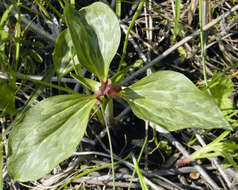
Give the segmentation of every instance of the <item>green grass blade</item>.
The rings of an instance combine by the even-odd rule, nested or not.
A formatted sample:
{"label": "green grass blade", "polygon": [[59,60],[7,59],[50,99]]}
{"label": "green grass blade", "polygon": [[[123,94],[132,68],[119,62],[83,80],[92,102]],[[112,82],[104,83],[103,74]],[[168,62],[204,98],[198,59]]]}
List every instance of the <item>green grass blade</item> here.
{"label": "green grass blade", "polygon": [[[86,176],[88,174],[101,170],[111,167],[112,165],[112,163],[108,164],[106,164],[98,167],[87,170],[75,176],[71,179],[58,188],[57,190],[61,190],[62,189],[67,185],[69,184],[76,179],[82,177],[82,176]],[[119,161],[115,162],[113,164],[116,165],[120,163]]]}
{"label": "green grass blade", "polygon": [[195,157],[193,157],[193,160],[203,159],[207,158],[206,159],[210,158],[214,158],[220,156],[222,156],[222,152],[216,151],[218,152],[207,153],[201,154],[203,155],[198,155]]}
{"label": "green grass blade", "polygon": [[136,20],[140,14],[141,11],[143,7],[145,0],[140,0],[139,4],[135,13],[133,16],[132,20],[128,28],[128,29],[125,39],[123,47],[123,51],[122,55],[118,69],[118,71],[120,71],[124,61],[126,53],[126,51],[128,43],[129,36],[130,32],[132,29],[134,25]]}
{"label": "green grass blade", "polygon": [[212,157],[216,157],[219,156],[226,151],[228,151],[232,149],[237,149],[237,147],[236,146],[231,147],[232,144],[228,144],[224,142],[226,141],[220,142],[231,132],[229,131],[224,131],[223,133],[210,143],[205,146],[204,146],[195,152],[191,155],[192,159],[192,160],[197,159]]}
{"label": "green grass blade", "polygon": [[26,26],[23,30],[22,32],[23,36],[23,39],[25,37],[28,30],[31,25],[37,17],[36,15]]}
{"label": "green grass blade", "polygon": [[227,152],[224,151],[222,152],[224,156],[228,161],[234,168],[237,172],[238,170],[238,165],[233,159]]}
{"label": "green grass blade", "polygon": [[45,15],[47,18],[50,18],[50,16],[48,12],[40,0],[35,0],[36,3]]}
{"label": "green grass blade", "polygon": [[[25,104],[23,108],[19,113],[10,126],[4,131],[3,136],[4,138],[6,134],[8,134],[14,124],[20,120],[24,117],[24,113],[28,110],[37,98],[42,94],[44,90],[46,85],[38,84],[37,86]],[[51,84],[49,83],[51,78],[54,74],[54,67],[52,67],[48,69],[48,71],[43,77],[42,81]]]}
{"label": "green grass blade", "polygon": [[0,23],[0,29],[3,28],[3,27],[8,16],[12,9],[15,5],[13,4],[11,5],[6,9],[1,18]]}
{"label": "green grass blade", "polygon": [[143,189],[144,190],[148,190],[148,188],[145,181],[143,176],[138,165],[136,158],[134,156],[132,157],[133,159],[133,163],[134,163],[137,174],[138,175],[142,190]]}
{"label": "green grass blade", "polygon": [[231,131],[227,131],[229,130],[225,131],[214,140],[209,144],[213,144],[218,143],[222,140],[228,135],[229,135]]}
{"label": "green grass blade", "polygon": [[[61,17],[61,20],[65,23],[66,23],[65,20],[64,16],[51,4],[48,0],[44,0],[45,2],[53,11],[60,19]],[[61,3],[61,1],[58,2]],[[63,6],[62,8],[64,8]]]}
{"label": "green grass blade", "polygon": [[64,1],[63,3],[63,0],[58,0],[58,2],[63,10],[64,8],[64,2],[66,5],[67,1],[65,0]]}
{"label": "green grass blade", "polygon": [[121,14],[121,0],[116,0],[116,14],[119,20],[120,20]]}
{"label": "green grass blade", "polygon": [[17,5],[21,6],[20,7],[30,12],[31,13],[33,13],[39,16],[43,17],[42,13],[39,12],[33,9],[28,7],[22,3],[21,3]]}
{"label": "green grass blade", "polygon": [[[145,139],[142,147],[140,151],[140,153],[137,160],[137,162],[138,164],[140,160],[145,148],[147,142],[148,136],[145,136]],[[136,169],[136,167],[133,171],[132,175],[128,188],[128,190],[130,190],[130,189],[132,182],[133,179],[135,175]]]}
{"label": "green grass blade", "polygon": [[[19,60],[20,56],[20,44],[21,28],[21,12],[20,7],[21,6],[17,5],[17,17],[16,32],[16,57],[15,55],[16,62],[15,67],[15,71],[17,71],[18,67]],[[20,0],[18,0],[18,4],[22,3],[20,1]]]}

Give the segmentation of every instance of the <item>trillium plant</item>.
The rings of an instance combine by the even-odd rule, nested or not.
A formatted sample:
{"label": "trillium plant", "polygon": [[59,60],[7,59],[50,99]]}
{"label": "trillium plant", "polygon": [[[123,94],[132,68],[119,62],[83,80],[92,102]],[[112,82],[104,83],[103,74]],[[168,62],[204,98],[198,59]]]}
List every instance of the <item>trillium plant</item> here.
{"label": "trillium plant", "polygon": [[[150,121],[171,131],[187,128],[203,128],[208,129],[217,128],[230,129],[230,126],[217,106],[213,98],[201,91],[187,78],[182,74],[172,71],[159,71],[145,77],[134,84],[122,89],[119,85],[123,78],[126,74],[125,70],[118,71],[115,75],[109,78],[108,74],[111,62],[116,53],[120,43],[121,33],[118,19],[112,10],[105,3],[97,2],[78,11],[73,8],[70,4],[66,5],[64,11],[67,27],[58,37],[53,55],[53,60],[57,74],[59,79],[63,76],[69,73],[83,85],[87,96],[77,93],[65,95],[60,95],[48,98],[35,105],[26,112],[23,118],[14,124],[9,136],[8,147],[7,165],[9,174],[14,180],[23,181],[37,180],[49,172],[61,162],[71,156],[76,149],[84,134],[91,114],[100,111],[105,115],[105,108],[113,98],[121,98],[128,102],[134,114],[141,119]],[[85,77],[81,73],[82,67],[94,74],[96,81]]]}

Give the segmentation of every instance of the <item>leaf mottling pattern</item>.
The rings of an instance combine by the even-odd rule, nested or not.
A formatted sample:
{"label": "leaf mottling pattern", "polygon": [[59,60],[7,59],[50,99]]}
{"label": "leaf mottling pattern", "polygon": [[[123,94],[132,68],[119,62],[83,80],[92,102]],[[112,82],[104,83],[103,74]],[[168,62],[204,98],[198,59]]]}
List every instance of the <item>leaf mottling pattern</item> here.
{"label": "leaf mottling pattern", "polygon": [[91,72],[95,74],[101,80],[106,81],[111,61],[115,55],[119,46],[121,35],[121,33],[118,19],[112,10],[105,4],[100,2],[96,2],[89,6],[84,8],[79,11],[74,10],[70,5],[66,6],[65,11],[66,19],[72,39],[75,48],[78,56],[79,62]]}
{"label": "leaf mottling pattern", "polygon": [[229,123],[225,119],[222,112],[218,108],[214,100],[209,96],[201,91],[187,78],[183,75],[179,73],[171,71],[160,71],[142,79],[136,83],[123,90],[121,93],[121,97],[125,99],[130,105],[133,111],[139,118],[151,121],[162,126],[168,130],[172,131],[187,128],[218,128],[231,129]]}
{"label": "leaf mottling pattern", "polygon": [[36,180],[48,173],[59,163],[72,155],[83,136],[85,132],[90,112],[96,102],[96,98],[93,96],[67,95],[61,95],[46,99],[30,109],[25,116],[13,129],[9,137],[8,148],[9,146],[8,159],[8,172],[11,177],[16,180],[23,181]]}
{"label": "leaf mottling pattern", "polygon": [[85,16],[86,19],[90,24],[96,33],[98,38],[100,50],[104,60],[105,68],[105,73],[107,73],[109,69],[110,64],[112,60],[115,55],[119,45],[121,36],[121,33],[118,19],[117,18],[113,11],[105,4],[104,3],[96,2],[90,6],[90,9],[86,7],[87,11],[86,9],[87,14]]}

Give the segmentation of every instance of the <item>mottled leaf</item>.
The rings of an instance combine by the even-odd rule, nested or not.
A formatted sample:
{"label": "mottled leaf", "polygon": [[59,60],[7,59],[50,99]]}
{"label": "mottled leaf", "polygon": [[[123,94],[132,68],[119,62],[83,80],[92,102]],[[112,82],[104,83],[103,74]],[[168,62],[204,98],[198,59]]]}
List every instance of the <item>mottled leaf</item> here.
{"label": "mottled leaf", "polygon": [[8,144],[8,153],[7,166],[9,175],[15,180],[22,181],[36,180],[48,173],[59,163],[72,155],[83,136],[85,132],[90,112],[96,101],[95,96],[69,95],[61,95],[45,99],[27,111],[24,118],[14,126],[10,134]]}
{"label": "mottled leaf", "polygon": [[136,83],[123,90],[120,95],[123,98],[129,103],[134,113],[140,118],[145,120],[149,120],[171,131],[187,128],[203,128],[207,129],[216,128],[231,129],[230,125],[225,119],[222,112],[218,108],[213,98],[202,92],[187,78],[183,75],[179,73],[171,71],[159,71],[142,79]]}
{"label": "mottled leaf", "polygon": [[70,33],[78,58],[79,62],[89,71],[95,74],[101,80],[106,81],[111,61],[115,55],[119,45],[121,35],[119,23],[117,18],[113,11],[105,4],[100,2],[96,2],[89,6],[77,11],[68,4],[65,8],[64,12]]}
{"label": "mottled leaf", "polygon": [[53,62],[59,79],[73,70],[74,66],[74,64],[78,66],[79,62],[74,50],[73,43],[68,29],[66,29],[62,32],[61,32],[56,41],[56,45],[53,54]]}

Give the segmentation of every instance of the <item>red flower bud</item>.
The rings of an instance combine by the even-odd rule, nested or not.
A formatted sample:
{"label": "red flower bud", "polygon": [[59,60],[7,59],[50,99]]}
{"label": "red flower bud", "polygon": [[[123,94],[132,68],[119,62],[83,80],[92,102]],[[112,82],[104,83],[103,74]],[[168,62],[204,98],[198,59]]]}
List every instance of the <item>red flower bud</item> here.
{"label": "red flower bud", "polygon": [[96,95],[98,102],[96,103],[101,104],[102,102],[100,98],[100,96],[109,96],[114,98],[118,98],[118,94],[121,90],[121,87],[117,84],[113,84],[109,78],[106,82],[102,81],[101,80],[101,85],[99,89],[100,90],[95,91],[94,94]]}

